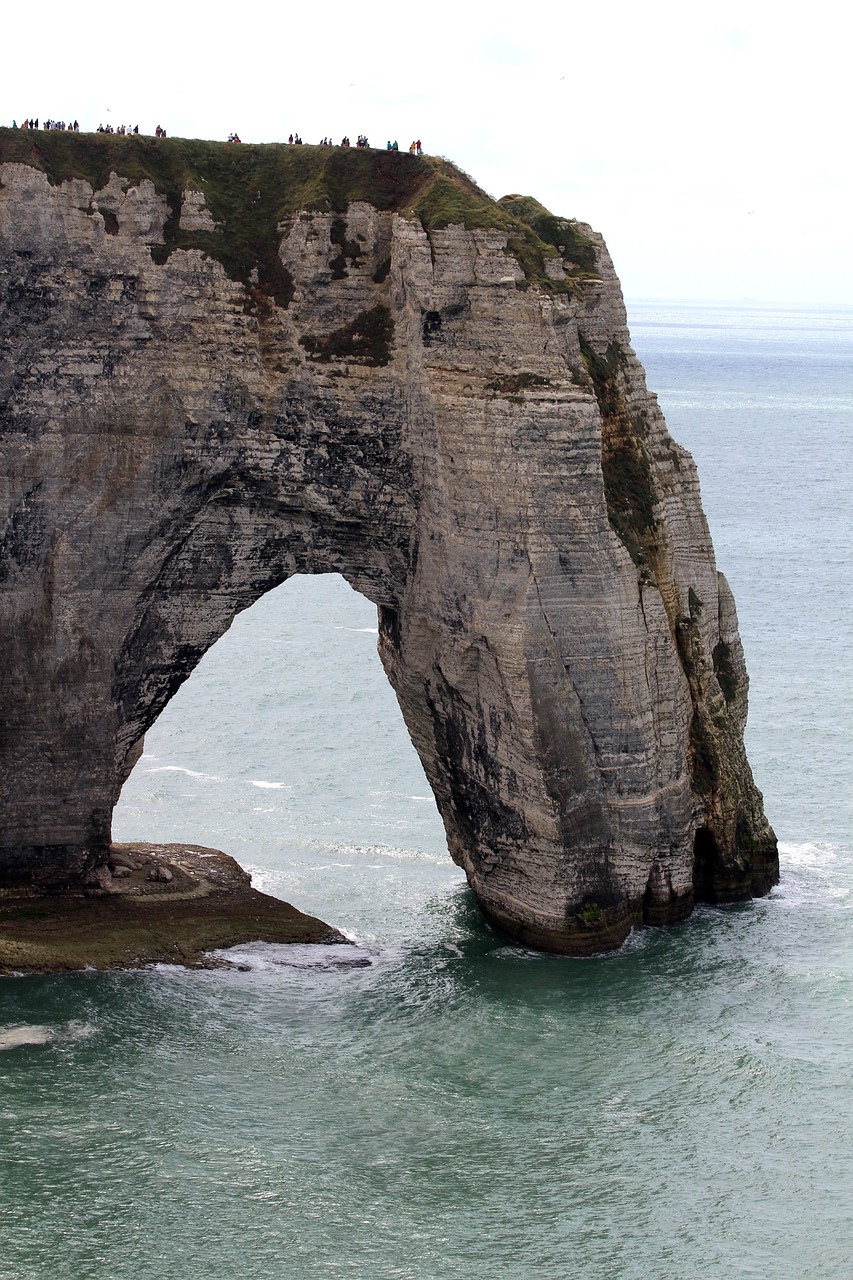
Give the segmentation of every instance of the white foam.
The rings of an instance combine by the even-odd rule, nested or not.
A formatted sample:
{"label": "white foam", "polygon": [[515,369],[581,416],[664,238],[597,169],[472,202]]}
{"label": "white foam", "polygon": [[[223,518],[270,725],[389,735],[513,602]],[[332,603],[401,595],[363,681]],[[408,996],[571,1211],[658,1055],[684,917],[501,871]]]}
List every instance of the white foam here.
{"label": "white foam", "polygon": [[48,1043],[53,1039],[54,1033],[51,1027],[44,1025],[31,1025],[25,1025],[8,1027],[0,1030],[0,1051],[12,1049],[22,1046],[33,1045],[40,1045]]}
{"label": "white foam", "polygon": [[58,1027],[46,1024],[21,1024],[0,1028],[0,1052],[26,1046],[39,1046],[62,1041],[86,1039],[94,1033],[94,1028],[88,1024],[73,1020],[62,1026]]}
{"label": "white foam", "polygon": [[68,1023],[61,1038],[73,1040],[87,1039],[94,1034],[95,1028],[90,1024],[71,1019]]}
{"label": "white foam", "polygon": [[199,771],[195,771],[181,766],[168,765],[154,767],[147,770],[148,773],[169,772],[180,773],[192,778],[204,781],[221,782],[224,780],[216,776]]}
{"label": "white foam", "polygon": [[362,946],[341,944],[281,944],[256,942],[236,947],[220,949],[209,953],[214,957],[225,961],[236,969],[255,972],[273,972],[283,969],[311,969],[330,970],[371,967],[373,959]]}
{"label": "white foam", "polygon": [[349,857],[354,863],[359,864],[366,859],[388,859],[394,861],[405,861],[426,862],[445,867],[452,864],[449,856],[446,852],[437,854],[426,850],[379,844],[357,844],[343,841],[327,847],[327,854],[336,854],[340,857]]}
{"label": "white foam", "polygon": [[842,900],[853,897],[853,858],[843,850],[826,842],[779,842],[781,881],[771,892],[771,899],[784,901],[789,907],[810,903]]}
{"label": "white foam", "polygon": [[827,843],[819,842],[805,842],[799,843],[779,842],[780,861],[784,869],[786,865],[801,867],[825,867],[838,862],[839,852],[837,848]]}
{"label": "white foam", "polygon": [[266,789],[285,789],[286,784],[279,782],[260,780],[249,780],[250,784],[259,788]]}

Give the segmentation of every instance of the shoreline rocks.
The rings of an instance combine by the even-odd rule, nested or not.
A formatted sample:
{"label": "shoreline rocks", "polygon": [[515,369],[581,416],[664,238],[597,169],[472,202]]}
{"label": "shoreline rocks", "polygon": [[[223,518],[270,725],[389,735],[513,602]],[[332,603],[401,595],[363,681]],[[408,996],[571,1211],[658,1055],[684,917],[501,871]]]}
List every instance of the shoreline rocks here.
{"label": "shoreline rocks", "polygon": [[33,890],[0,890],[0,974],[51,973],[88,968],[105,969],[138,968],[160,962],[195,968],[220,967],[223,962],[206,953],[250,942],[350,944],[338,930],[284,902],[251,888],[250,878],[234,860],[219,850],[181,844],[159,846],[148,843],[111,846],[113,870],[109,883],[100,875],[96,886],[49,896]]}

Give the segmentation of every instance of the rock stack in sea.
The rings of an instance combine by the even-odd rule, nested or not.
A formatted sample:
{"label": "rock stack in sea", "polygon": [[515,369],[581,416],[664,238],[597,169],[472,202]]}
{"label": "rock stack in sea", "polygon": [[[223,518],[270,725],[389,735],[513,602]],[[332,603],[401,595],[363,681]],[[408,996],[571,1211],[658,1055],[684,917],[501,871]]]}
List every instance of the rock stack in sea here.
{"label": "rock stack in sea", "polygon": [[2,737],[0,879],[55,888],[81,883],[108,866],[111,810],[149,726],[236,613],[294,573],[336,571],[378,605],[381,656],[435,794],[450,846],[488,918],[517,940],[576,955],[619,944],[633,925],[684,919],[696,900],[726,901],[765,892],[778,878],[777,848],[743,750],[747,680],[732,594],[716,566],[691,455],[672,440],[631,347],[618,281],[602,238],[581,222],[554,217],[529,197],[492,201],[446,161],[354,149],[254,147],[80,135],[34,136],[0,130],[0,411],[3,427]]}

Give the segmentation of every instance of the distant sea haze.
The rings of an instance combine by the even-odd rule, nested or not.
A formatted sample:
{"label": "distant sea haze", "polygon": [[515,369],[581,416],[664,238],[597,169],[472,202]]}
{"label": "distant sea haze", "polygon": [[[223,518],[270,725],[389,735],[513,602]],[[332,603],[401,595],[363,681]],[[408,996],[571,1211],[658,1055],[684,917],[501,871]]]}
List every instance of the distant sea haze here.
{"label": "distant sea haze", "polygon": [[849,1280],[853,1236],[849,1208],[853,1122],[853,790],[849,772],[853,647],[853,313],[710,304],[629,304],[632,338],[675,437],[695,455],[718,562],[733,586],[751,680],[748,754],[782,848],[782,883],[766,899],[726,909],[700,908],[683,927],[635,932],[620,952],[580,962],[511,947],[486,928],[446,850],[443,827],[376,654],[375,610],[336,576],[294,579],[239,617],[154,726],[116,812],[115,837],[220,846],[253,872],[256,884],[347,930],[353,948],[240,947],[228,969],[202,973],[174,969],[34,978],[0,984],[0,1140],[4,1154],[0,1278],[258,1280],[565,1280],[793,1280]]}

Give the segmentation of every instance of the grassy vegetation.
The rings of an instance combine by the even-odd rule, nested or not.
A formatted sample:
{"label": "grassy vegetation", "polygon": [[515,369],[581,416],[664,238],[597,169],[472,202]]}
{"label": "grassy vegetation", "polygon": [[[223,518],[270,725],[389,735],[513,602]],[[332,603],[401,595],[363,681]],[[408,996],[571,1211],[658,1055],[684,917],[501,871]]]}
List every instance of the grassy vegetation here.
{"label": "grassy vegetation", "polygon": [[527,278],[535,279],[540,283],[546,277],[545,258],[560,258],[565,274],[563,281],[550,282],[554,291],[566,291],[582,297],[584,280],[599,279],[595,244],[573,220],[556,217],[532,197],[510,195],[502,198],[498,203],[513,219],[527,227],[527,235],[523,237],[514,236],[508,245],[521,264]]}
{"label": "grassy vegetation", "polygon": [[691,778],[694,791],[700,796],[706,799],[716,791],[720,785],[721,769],[718,747],[710,732],[703,724],[698,711],[694,711],[689,732],[689,749]]}
{"label": "grassy vegetation", "polygon": [[701,635],[700,621],[704,605],[692,587],[688,591],[689,614],[679,614],[674,621],[675,642],[681,664],[689,684],[694,708],[689,730],[689,757],[691,781],[694,793],[706,801],[720,790],[725,778],[721,753],[730,750],[726,745],[731,726],[727,712],[721,717],[713,716],[704,703],[701,675],[704,653]]}
{"label": "grassy vegetation", "polygon": [[516,397],[525,390],[550,386],[550,379],[529,371],[515,374],[509,375],[499,375],[487,384],[487,389],[495,394],[512,397]]}
{"label": "grassy vegetation", "polygon": [[597,274],[597,262],[594,242],[580,228],[576,222],[553,215],[534,198],[517,195],[508,195],[499,200],[500,207],[516,219],[528,224],[534,231],[538,240],[554,249],[571,272],[579,276]]}
{"label": "grassy vegetation", "polygon": [[299,339],[300,343],[314,360],[325,363],[335,360],[350,360],[373,367],[386,365],[390,362],[394,328],[391,312],[385,307],[380,305],[360,314],[353,322],[325,335],[307,335]]}
{"label": "grassy vegetation", "polygon": [[579,335],[581,355],[586,369],[590,376],[602,415],[609,418],[619,414],[622,405],[622,401],[618,378],[620,351],[614,342],[609,345],[603,356],[595,352],[583,335]]}
{"label": "grassy vegetation", "polygon": [[445,161],[430,157],[426,161],[436,167],[436,176],[419,195],[413,208],[426,230],[437,230],[452,225],[462,225],[469,229],[490,228],[507,232],[509,252],[520,262],[527,284],[533,283],[549,293],[578,293],[581,279],[595,272],[595,249],[593,243],[575,228],[559,242],[564,245],[576,246],[583,259],[583,267],[572,261],[565,280],[553,280],[546,271],[545,260],[561,256],[558,246],[542,237],[530,215],[533,209],[539,210],[555,225],[572,228],[571,222],[555,218],[532,198],[509,196],[495,202],[465,175]]}
{"label": "grassy vegetation", "polygon": [[363,253],[358,241],[349,240],[346,235],[347,227],[346,221],[342,217],[337,217],[333,220],[330,230],[330,242],[338,247],[339,251],[330,264],[332,269],[332,278],[337,279],[344,278],[348,275],[347,266],[348,262],[353,266],[358,266]]}
{"label": "grassy vegetation", "polygon": [[642,432],[632,419],[625,405],[619,378],[620,351],[613,343],[603,355],[596,353],[582,337],[580,343],[582,359],[590,377],[602,417],[602,469],[609,522],[642,573],[648,570],[650,557],[656,548],[656,521],[654,513],[657,497],[649,461],[641,439]]}
{"label": "grassy vegetation", "polygon": [[383,283],[390,273],[391,261],[390,256],[382,261],[374,272],[372,278],[375,284],[379,284]]}
{"label": "grassy vegetation", "polygon": [[580,920],[587,926],[593,926],[601,923],[604,917],[602,909],[597,903],[589,902],[582,907],[578,914]]}
{"label": "grassy vegetation", "polygon": [[713,668],[726,702],[731,703],[737,698],[739,691],[739,685],[730,647],[726,642],[721,640],[715,647],[712,654]]}
{"label": "grassy vegetation", "polygon": [[606,497],[610,522],[638,567],[647,567],[646,546],[655,529],[654,508],[654,488],[648,461],[644,453],[627,440],[623,446],[609,449],[604,453],[602,461]]}
{"label": "grassy vegetation", "polygon": [[451,225],[462,225],[469,229],[480,228],[503,228],[505,224],[498,206],[474,195],[450,176],[439,172],[420,194],[412,207],[426,230],[439,230]]}
{"label": "grassy vegetation", "polygon": [[[71,178],[83,178],[96,190],[105,186],[112,171],[134,183],[147,177],[168,201],[170,212],[164,231],[166,243],[156,255],[163,262],[175,248],[197,248],[220,261],[230,276],[254,292],[262,292],[287,306],[293,286],[278,257],[279,224],[302,209],[343,214],[353,201],[366,201],[378,209],[418,218],[427,232],[454,224],[507,231],[510,251],[519,259],[527,281],[551,292],[577,291],[577,280],[554,281],[548,278],[543,262],[556,256],[563,244],[573,274],[594,271],[594,248],[570,222],[554,218],[535,201],[513,196],[496,203],[462,172],[442,158],[366,149],[275,144],[232,144],[190,139],[0,129],[0,163],[17,161],[43,170],[54,185]],[[183,232],[179,225],[182,191],[188,188],[202,191],[217,226],[217,232]],[[340,277],[358,257],[358,246],[347,240],[345,224],[336,220],[338,253],[332,271]]]}

